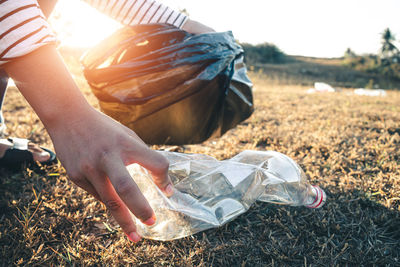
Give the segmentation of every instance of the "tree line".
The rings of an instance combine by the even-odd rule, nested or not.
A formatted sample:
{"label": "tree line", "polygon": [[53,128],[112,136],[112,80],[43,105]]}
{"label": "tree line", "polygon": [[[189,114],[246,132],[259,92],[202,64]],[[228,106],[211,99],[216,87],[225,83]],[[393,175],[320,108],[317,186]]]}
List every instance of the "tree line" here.
{"label": "tree line", "polygon": [[[380,38],[381,40],[381,46],[377,54],[358,55],[353,51],[349,48],[345,51],[344,58],[344,64],[352,68],[374,74],[378,74],[383,75],[389,78],[395,79],[400,81],[400,53],[399,49],[396,45],[396,37],[388,27],[382,33]],[[373,86],[373,81],[370,81],[369,87]]]}
{"label": "tree line", "polygon": [[253,65],[253,66],[261,64],[274,63],[274,64],[287,62],[288,58],[276,45],[269,43],[265,42],[265,43],[254,45],[247,43],[240,43],[244,51],[245,55],[245,63],[249,65]]}

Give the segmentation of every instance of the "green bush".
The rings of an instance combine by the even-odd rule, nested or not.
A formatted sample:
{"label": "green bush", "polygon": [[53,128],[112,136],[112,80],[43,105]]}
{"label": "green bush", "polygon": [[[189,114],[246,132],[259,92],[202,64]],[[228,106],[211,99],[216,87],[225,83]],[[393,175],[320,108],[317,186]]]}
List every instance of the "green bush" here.
{"label": "green bush", "polygon": [[[383,75],[385,77],[391,79],[400,80],[400,52],[394,43],[396,41],[395,37],[392,33],[388,27],[383,32],[381,38],[382,47],[381,47],[379,55],[370,54],[362,56],[357,56],[349,47],[346,51],[344,55],[344,64],[354,69],[367,72],[373,74]],[[371,86],[370,82],[366,86]]]}
{"label": "green bush", "polygon": [[388,78],[392,78],[400,80],[400,67],[399,60],[395,58],[381,58],[376,55],[363,55],[365,56],[345,57],[344,60],[344,65],[348,66],[356,70],[363,71],[368,73],[382,75]]}
{"label": "green bush", "polygon": [[285,55],[278,47],[273,44],[268,43],[264,43],[256,45],[245,43],[241,43],[245,53],[245,62],[250,65],[262,64],[269,63],[284,63],[286,59]]}

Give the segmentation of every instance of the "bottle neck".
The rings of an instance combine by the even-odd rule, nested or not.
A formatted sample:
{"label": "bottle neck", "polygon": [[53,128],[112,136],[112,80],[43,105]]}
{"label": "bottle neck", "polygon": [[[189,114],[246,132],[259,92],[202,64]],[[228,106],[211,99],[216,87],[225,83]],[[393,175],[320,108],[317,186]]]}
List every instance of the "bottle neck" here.
{"label": "bottle neck", "polygon": [[309,194],[305,201],[304,205],[309,208],[319,208],[323,206],[326,200],[326,195],[324,191],[318,186],[311,186],[311,190],[309,190]]}

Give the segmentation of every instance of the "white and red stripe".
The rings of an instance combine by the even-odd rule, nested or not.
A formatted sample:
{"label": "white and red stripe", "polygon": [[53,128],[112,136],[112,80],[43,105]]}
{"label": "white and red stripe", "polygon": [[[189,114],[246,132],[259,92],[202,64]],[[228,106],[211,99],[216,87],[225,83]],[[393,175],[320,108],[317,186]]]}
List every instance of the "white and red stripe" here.
{"label": "white and red stripe", "polygon": [[168,7],[154,0],[84,0],[85,2],[123,24],[127,25],[131,25],[155,23],[166,23],[181,28],[187,19],[187,16]]}
{"label": "white and red stripe", "polygon": [[306,206],[309,208],[319,208],[323,206],[326,201],[326,195],[324,191],[318,186],[313,185],[312,188],[314,191],[316,195],[314,201],[310,204]]}
{"label": "white and red stripe", "polygon": [[4,63],[27,54],[44,45],[51,43],[55,43],[56,39],[36,0],[24,0],[14,1],[10,0],[8,1],[0,1],[0,64]]}
{"label": "white and red stripe", "polygon": [[[0,65],[29,53],[44,45],[56,43],[56,39],[39,6],[37,0],[0,0]],[[126,25],[131,25],[155,23],[166,23],[181,28],[187,19],[185,15],[170,8],[156,1],[150,0],[83,0],[103,13]]]}

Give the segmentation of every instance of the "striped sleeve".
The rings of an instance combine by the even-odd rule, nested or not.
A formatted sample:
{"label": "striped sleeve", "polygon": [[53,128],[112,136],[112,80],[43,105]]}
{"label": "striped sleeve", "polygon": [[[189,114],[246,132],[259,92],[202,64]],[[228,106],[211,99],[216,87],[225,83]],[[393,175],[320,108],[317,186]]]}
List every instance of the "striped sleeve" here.
{"label": "striped sleeve", "polygon": [[167,6],[153,0],[83,0],[98,10],[125,25],[149,24],[154,23],[164,23],[173,25],[179,28],[182,27],[187,19],[187,16],[170,8]]}
{"label": "striped sleeve", "polygon": [[25,55],[44,45],[52,43],[56,43],[56,39],[39,6],[37,0],[0,0],[0,65],[14,59]]}

